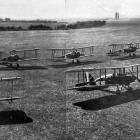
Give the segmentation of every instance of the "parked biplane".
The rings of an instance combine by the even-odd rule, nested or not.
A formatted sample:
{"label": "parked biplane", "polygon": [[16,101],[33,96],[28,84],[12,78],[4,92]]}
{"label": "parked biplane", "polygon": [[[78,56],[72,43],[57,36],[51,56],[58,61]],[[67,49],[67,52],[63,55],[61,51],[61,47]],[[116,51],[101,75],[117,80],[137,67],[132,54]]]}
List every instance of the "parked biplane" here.
{"label": "parked biplane", "polygon": [[41,49],[36,48],[35,49],[31,49],[19,50],[14,50],[10,51],[7,57],[1,58],[0,63],[2,65],[9,66],[7,67],[12,67],[12,68],[14,67],[19,68],[20,66],[20,64],[19,63],[23,61],[38,60],[38,51]]}
{"label": "parked biplane", "polygon": [[123,89],[128,90],[132,90],[132,87],[130,87],[131,83],[135,82],[137,80],[140,84],[139,73],[139,68],[140,64],[138,64],[136,65],[129,66],[123,67],[114,67],[96,68],[86,68],[70,70],[66,71],[66,78],[69,90],[89,91],[92,90],[103,90],[112,87],[116,87],[115,93],[121,93]]}
{"label": "parked biplane", "polygon": [[[13,103],[14,100],[17,100],[21,98],[17,96],[14,96],[13,98],[14,86],[14,82],[21,79],[21,77],[11,77],[7,78],[0,78],[0,82],[4,82],[11,83],[7,86],[9,86],[11,85],[11,89],[10,87],[7,88],[12,90],[9,91],[9,94],[7,91],[7,97],[1,98],[0,97],[0,102],[3,101],[8,101],[9,103]],[[4,84],[6,85],[8,84]],[[3,94],[3,93],[2,92],[2,94]]]}
{"label": "parked biplane", "polygon": [[94,46],[90,46],[88,47],[79,48],[67,49],[48,49],[49,53],[50,51],[51,53],[50,59],[55,61],[56,60],[64,60],[64,62],[68,62],[68,60],[72,60],[72,63],[77,63],[79,62],[81,57],[83,57],[92,56],[94,51]]}
{"label": "parked biplane", "polygon": [[127,55],[131,57],[132,55],[134,57],[136,54],[136,52],[139,48],[140,50],[140,44],[138,43],[131,43],[127,44],[112,44],[108,46],[112,47],[109,51],[108,53],[107,51],[107,55],[110,56],[114,56]]}

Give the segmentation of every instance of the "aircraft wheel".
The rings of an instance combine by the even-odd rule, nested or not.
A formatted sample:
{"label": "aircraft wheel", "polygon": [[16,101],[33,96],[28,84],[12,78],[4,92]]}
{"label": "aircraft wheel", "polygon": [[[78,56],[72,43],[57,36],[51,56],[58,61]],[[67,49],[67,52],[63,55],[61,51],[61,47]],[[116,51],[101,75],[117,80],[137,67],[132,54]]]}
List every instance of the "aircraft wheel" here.
{"label": "aircraft wheel", "polygon": [[76,63],[80,63],[80,62],[77,58]]}
{"label": "aircraft wheel", "polygon": [[122,91],[118,90],[117,89],[116,94],[120,95],[122,93],[120,92]]}
{"label": "aircraft wheel", "polygon": [[74,60],[72,60],[72,63],[74,63]]}
{"label": "aircraft wheel", "polygon": [[128,91],[132,91],[133,90],[131,86],[130,88],[129,86]]}
{"label": "aircraft wheel", "polygon": [[8,65],[10,66],[8,67],[13,68],[13,65],[11,64]]}
{"label": "aircraft wheel", "polygon": [[134,53],[133,56],[134,57],[137,55]]}
{"label": "aircraft wheel", "polygon": [[18,69],[20,67],[21,66],[17,63],[16,65]]}

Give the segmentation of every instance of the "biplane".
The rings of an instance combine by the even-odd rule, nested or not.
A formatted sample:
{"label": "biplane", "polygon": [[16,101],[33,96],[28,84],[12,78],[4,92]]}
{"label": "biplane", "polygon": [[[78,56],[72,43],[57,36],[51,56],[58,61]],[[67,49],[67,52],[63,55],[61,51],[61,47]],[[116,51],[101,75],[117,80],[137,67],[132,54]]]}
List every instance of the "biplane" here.
{"label": "biplane", "polygon": [[131,43],[127,44],[112,44],[108,46],[112,47],[113,48],[108,51],[110,52],[107,52],[107,55],[110,56],[119,56],[124,54],[125,55],[129,55],[130,57],[133,56],[133,58],[136,54],[136,52],[139,48],[140,50],[140,43]]}
{"label": "biplane", "polygon": [[39,60],[38,59],[38,51],[41,49],[36,48],[35,49],[31,49],[19,50],[14,50],[10,51],[7,57],[1,58],[0,63],[2,65],[4,65],[10,67],[15,67],[19,68],[20,66],[19,62],[20,63],[22,61]]}
{"label": "biplane", "polygon": [[[0,78],[0,82],[4,82],[11,83],[7,86],[11,85],[11,89],[9,93],[7,91],[7,96],[8,97],[0,98],[0,102],[3,101],[8,101],[9,103],[13,103],[14,100],[17,100],[21,98],[17,96],[14,96],[13,98],[14,86],[14,82],[21,79],[21,77],[11,77],[7,78]],[[6,85],[8,84],[3,83]],[[9,89],[10,89],[10,88],[9,87]]]}
{"label": "biplane", "polygon": [[129,66],[123,67],[114,67],[96,68],[84,68],[80,69],[68,70],[66,72],[66,82],[68,85],[68,90],[88,91],[93,90],[103,90],[112,87],[116,87],[115,93],[120,93],[124,90],[122,89],[128,90],[132,90],[131,83],[138,81],[138,83],[140,83],[139,74],[139,70],[140,64],[138,64],[136,65]]}
{"label": "biplane", "polygon": [[79,48],[67,49],[48,49],[49,53],[50,51],[51,53],[50,59],[55,61],[56,60],[65,60],[63,61],[68,62],[68,60],[72,60],[72,63],[77,63],[79,62],[81,57],[83,57],[92,56],[94,51],[94,46],[90,46],[88,47]]}

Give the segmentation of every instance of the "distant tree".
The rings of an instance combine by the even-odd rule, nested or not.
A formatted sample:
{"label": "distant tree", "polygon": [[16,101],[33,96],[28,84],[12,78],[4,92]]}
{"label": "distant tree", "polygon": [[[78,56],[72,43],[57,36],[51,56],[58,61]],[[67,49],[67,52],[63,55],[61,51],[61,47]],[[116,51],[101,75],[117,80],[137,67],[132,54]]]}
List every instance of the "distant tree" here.
{"label": "distant tree", "polygon": [[33,25],[31,24],[28,28],[28,30],[51,30],[53,29],[49,26],[48,26],[41,24],[37,25]]}
{"label": "distant tree", "polygon": [[67,30],[67,26],[64,24],[56,26],[56,28],[54,29],[59,30]]}

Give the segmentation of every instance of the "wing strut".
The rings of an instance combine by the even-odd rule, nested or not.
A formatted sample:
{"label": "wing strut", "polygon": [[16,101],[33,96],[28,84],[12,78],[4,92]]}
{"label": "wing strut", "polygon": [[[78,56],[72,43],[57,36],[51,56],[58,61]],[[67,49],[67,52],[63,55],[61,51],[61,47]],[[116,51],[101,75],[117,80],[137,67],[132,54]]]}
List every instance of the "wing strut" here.
{"label": "wing strut", "polygon": [[[100,70],[100,80],[101,78],[101,68]],[[101,79],[100,81],[100,86],[101,84]]]}
{"label": "wing strut", "polygon": [[79,70],[78,72],[78,84],[79,82]]}
{"label": "wing strut", "polygon": [[125,68],[123,68],[123,73],[125,76]]}
{"label": "wing strut", "polygon": [[106,68],[105,70],[105,85],[106,83]]}
{"label": "wing strut", "polygon": [[85,74],[83,70],[83,83],[85,83]]}
{"label": "wing strut", "polygon": [[137,68],[137,79],[138,77],[138,66],[136,66]]}

